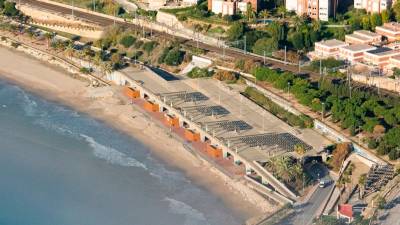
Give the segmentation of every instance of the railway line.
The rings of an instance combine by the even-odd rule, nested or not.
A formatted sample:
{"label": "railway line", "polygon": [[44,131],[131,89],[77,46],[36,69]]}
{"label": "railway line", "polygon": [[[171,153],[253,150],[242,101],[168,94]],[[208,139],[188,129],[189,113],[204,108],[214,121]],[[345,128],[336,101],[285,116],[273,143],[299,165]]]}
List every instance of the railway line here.
{"label": "railway line", "polygon": [[[190,39],[184,38],[167,33],[154,30],[151,32],[157,37],[163,37],[172,40],[176,40],[185,45],[192,47],[198,47],[207,51],[222,54],[223,50],[225,55],[237,59],[245,59],[254,60],[260,62],[264,62],[264,58],[262,56],[258,56],[254,54],[247,54],[237,49],[225,48],[226,49]],[[74,14],[75,17],[92,22],[104,27],[115,24],[132,29],[150,31],[150,29],[141,27],[132,23],[124,22],[101,16],[76,10],[75,9]],[[35,0],[18,0],[19,3],[23,4],[27,4],[47,10],[64,14],[72,14],[72,10],[70,8]],[[290,71],[296,74],[299,73],[299,67],[296,65],[287,64],[282,62],[266,59],[265,61],[270,67],[286,71]],[[311,79],[316,81],[320,79],[320,74],[312,71],[303,70],[300,72],[308,74]],[[353,82],[354,87],[364,87],[376,91],[378,89],[373,87],[368,87],[365,84],[357,82]],[[385,90],[380,90],[381,95],[389,95],[398,97],[397,93]]]}

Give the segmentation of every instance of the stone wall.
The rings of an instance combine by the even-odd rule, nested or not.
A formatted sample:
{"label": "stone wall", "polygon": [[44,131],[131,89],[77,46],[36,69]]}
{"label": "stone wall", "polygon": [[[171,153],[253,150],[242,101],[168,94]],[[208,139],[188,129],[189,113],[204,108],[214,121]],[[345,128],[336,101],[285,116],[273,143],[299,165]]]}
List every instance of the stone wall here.
{"label": "stone wall", "polygon": [[101,38],[103,34],[103,29],[96,24],[91,23],[81,20],[77,20],[69,16],[46,11],[45,10],[26,5],[22,5],[18,7],[24,14],[30,16],[32,19],[32,24],[44,27],[58,31],[72,34],[93,39]]}
{"label": "stone wall", "polygon": [[394,79],[386,77],[371,77],[363,75],[359,75],[353,74],[352,77],[353,80],[358,82],[366,84],[370,86],[373,86],[392,91],[399,93],[400,93],[400,80],[398,79]]}

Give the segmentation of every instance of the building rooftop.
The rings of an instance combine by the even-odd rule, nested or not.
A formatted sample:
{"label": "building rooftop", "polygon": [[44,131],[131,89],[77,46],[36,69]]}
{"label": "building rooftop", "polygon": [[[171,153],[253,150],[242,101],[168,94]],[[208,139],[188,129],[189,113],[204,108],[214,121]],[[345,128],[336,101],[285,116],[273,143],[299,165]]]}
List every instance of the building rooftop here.
{"label": "building rooftop", "polygon": [[372,38],[376,37],[380,37],[383,35],[377,34],[377,33],[365,30],[358,30],[353,32],[355,33],[353,34],[361,35],[363,36]]}
{"label": "building rooftop", "polygon": [[376,47],[370,45],[364,44],[353,44],[355,45],[351,45],[343,47],[342,48],[349,51],[358,52],[368,51],[376,49]]}
{"label": "building rooftop", "polygon": [[367,53],[370,54],[377,56],[385,56],[395,54],[400,54],[400,52],[396,50],[390,49],[392,48],[383,47],[382,48],[378,48],[373,50],[368,51]]}
{"label": "building rooftop", "polygon": [[325,40],[315,43],[316,44],[322,45],[326,47],[340,47],[344,45],[348,45],[344,42],[336,39],[332,39],[330,40]]}
{"label": "building rooftop", "polygon": [[392,22],[388,23],[386,23],[382,26],[379,26],[375,28],[377,29],[384,29],[394,32],[400,32],[400,23]]}
{"label": "building rooftop", "polygon": [[392,57],[391,56],[391,60],[400,61],[400,54]]}
{"label": "building rooftop", "polygon": [[356,39],[358,39],[364,41],[370,41],[371,37],[368,37],[364,36],[354,33],[352,34],[350,34],[346,35],[346,38],[349,37]]}

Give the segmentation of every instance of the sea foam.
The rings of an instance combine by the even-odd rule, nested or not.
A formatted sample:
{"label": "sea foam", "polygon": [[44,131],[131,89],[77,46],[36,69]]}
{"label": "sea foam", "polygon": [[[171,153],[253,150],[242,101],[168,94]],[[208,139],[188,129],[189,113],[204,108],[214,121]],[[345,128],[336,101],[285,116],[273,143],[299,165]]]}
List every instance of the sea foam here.
{"label": "sea foam", "polygon": [[189,205],[181,201],[171,198],[167,197],[163,200],[169,202],[169,206],[170,212],[180,215],[186,216],[185,217],[185,221],[184,225],[209,225],[203,213],[193,208]]}
{"label": "sea foam", "polygon": [[94,155],[99,158],[105,160],[109,163],[116,165],[124,166],[129,167],[134,167],[143,168],[144,170],[148,170],[146,166],[142,163],[135,159],[126,155],[126,154],[122,153],[111,147],[108,147],[101,144],[95,141],[93,138],[86,135],[81,134],[81,138],[82,136],[89,144],[92,147]]}

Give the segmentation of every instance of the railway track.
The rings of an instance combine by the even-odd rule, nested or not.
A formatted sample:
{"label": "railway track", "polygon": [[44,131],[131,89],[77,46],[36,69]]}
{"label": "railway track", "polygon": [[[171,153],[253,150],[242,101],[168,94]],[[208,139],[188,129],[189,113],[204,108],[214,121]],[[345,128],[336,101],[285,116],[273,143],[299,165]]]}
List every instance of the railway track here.
{"label": "railway track", "polygon": [[[216,53],[220,55],[224,51],[226,56],[236,59],[245,59],[254,60],[260,62],[264,61],[264,57],[251,54],[246,54],[238,50],[228,49],[230,48],[225,48],[225,51],[222,48],[204,43],[176,36],[163,32],[153,30],[152,32],[155,36],[160,37],[166,38],[170,40],[176,40],[185,45],[192,47],[198,47],[207,51]],[[115,24],[132,29],[141,31],[144,29],[137,25],[130,23],[126,22],[114,21],[113,19],[85,12],[74,10],[74,16],[78,18],[92,22],[104,27],[109,26]],[[27,4],[44,9],[55,12],[65,14],[72,14],[72,10],[69,8],[40,1],[34,0],[17,0],[23,4]],[[279,62],[268,59],[266,59],[266,63],[271,67],[276,69],[280,69],[286,71],[290,71],[296,74],[299,72],[299,67],[295,65],[286,64],[282,62]],[[302,70],[302,73],[306,73],[312,80],[316,81],[320,79],[320,74],[312,71]],[[380,90],[380,94],[394,96],[398,97],[397,93],[385,90]],[[377,88],[370,88],[365,84],[357,82],[352,82],[356,86],[369,88],[374,91],[377,91]],[[150,29],[144,28],[145,31],[150,31]],[[331,77],[326,79],[332,79]]]}

